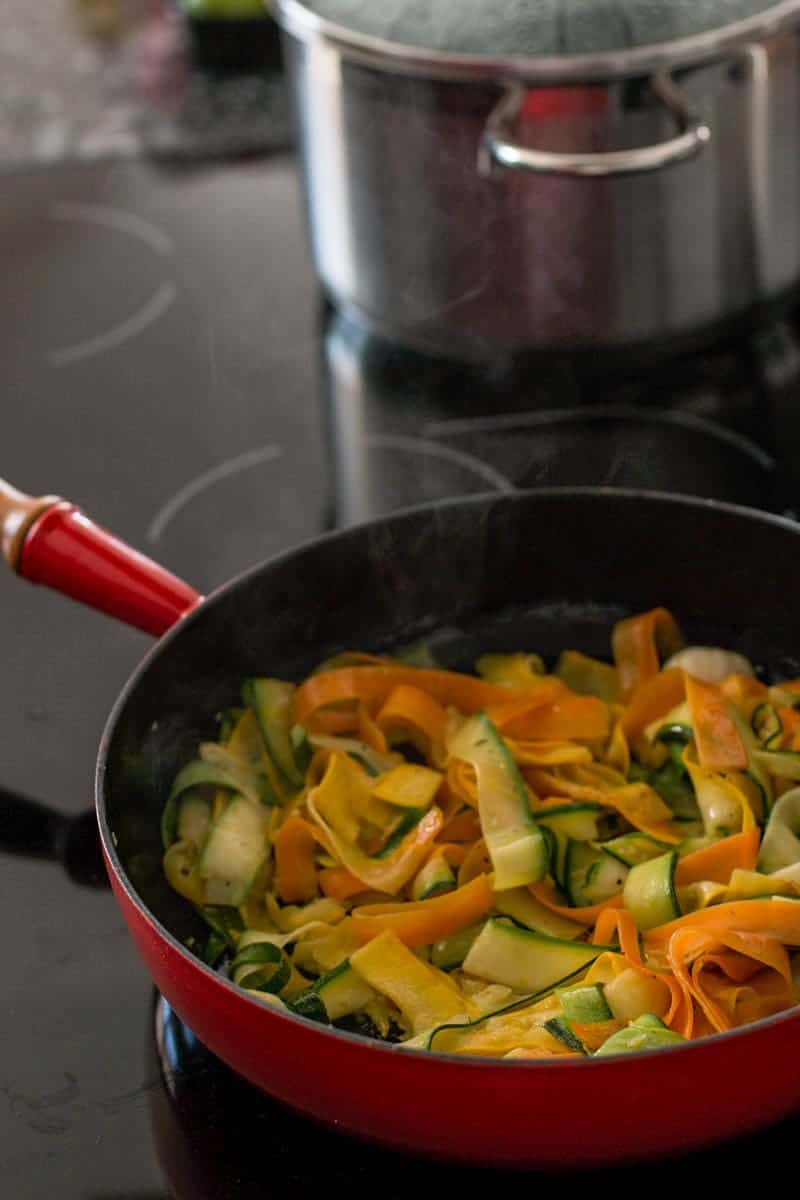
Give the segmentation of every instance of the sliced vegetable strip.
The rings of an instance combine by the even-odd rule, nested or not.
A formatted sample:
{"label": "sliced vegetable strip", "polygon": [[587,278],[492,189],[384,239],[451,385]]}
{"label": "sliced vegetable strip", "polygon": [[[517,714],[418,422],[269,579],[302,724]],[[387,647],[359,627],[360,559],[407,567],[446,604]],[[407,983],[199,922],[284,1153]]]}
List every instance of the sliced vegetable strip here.
{"label": "sliced vegetable strip", "polygon": [[330,705],[361,700],[383,705],[396,687],[405,686],[421,689],[441,705],[452,705],[464,713],[475,713],[491,705],[509,699],[507,689],[461,673],[396,666],[362,666],[325,671],[306,680],[295,692],[294,699],[296,719],[302,723]]}
{"label": "sliced vegetable strip", "polygon": [[779,705],[776,711],[782,727],[782,735],[780,743],[780,749],[800,750],[800,712],[794,709]]}
{"label": "sliced vegetable strip", "polygon": [[598,915],[592,940],[596,944],[605,945],[610,943],[614,935],[618,936],[621,952],[633,966],[641,966],[642,958],[637,927],[629,914],[624,909],[607,907]]}
{"label": "sliced vegetable strip", "polygon": [[609,703],[616,703],[620,698],[620,686],[617,669],[609,664],[576,651],[567,650],[560,655],[554,673],[560,678],[574,691],[580,694],[593,695]]}
{"label": "sliced vegetable strip", "polygon": [[310,901],[316,894],[318,885],[316,862],[317,843],[313,827],[301,817],[291,815],[281,826],[274,839],[275,865],[275,884],[277,893],[284,902],[291,903]]}
{"label": "sliced vegetable strip", "polygon": [[388,745],[384,731],[379,726],[375,720],[367,704],[360,702],[357,707],[357,723],[358,735],[364,742],[378,753],[383,754],[388,753]]}
{"label": "sliced vegetable strip", "polygon": [[574,763],[586,764],[593,761],[591,751],[587,746],[564,740],[518,740],[506,735],[505,738],[513,757],[519,765],[548,767]]}
{"label": "sliced vegetable strip", "polygon": [[319,875],[320,888],[324,895],[337,900],[346,900],[365,891],[365,885],[363,881],[355,876],[346,867],[332,867],[320,870]]}
{"label": "sliced vegetable strip", "polygon": [[666,609],[659,607],[647,612],[619,621],[614,628],[612,635],[612,651],[617,671],[620,690],[623,700],[629,699],[639,687],[658,674],[660,667],[660,657],[666,658],[680,649],[683,644],[683,637],[673,617]]}
{"label": "sliced vegetable strip", "polygon": [[580,907],[570,906],[560,903],[554,888],[548,881],[531,885],[530,890],[535,899],[551,911],[560,915],[587,925],[593,924],[602,912],[609,908],[623,908],[623,898],[621,894],[616,895],[605,901],[594,905]]}
{"label": "sliced vegetable strip", "polygon": [[443,824],[440,811],[434,808],[423,816],[419,822],[400,843],[396,850],[383,859],[369,856],[354,843],[339,835],[323,818],[316,806],[312,792],[307,799],[309,812],[329,841],[334,854],[343,866],[372,890],[395,894],[410,880],[424,860],[429,847],[439,832]]}
{"label": "sliced vegetable strip", "polygon": [[[789,1006],[791,999],[791,975],[787,953],[776,938],[746,939],[731,933],[717,935],[690,925],[672,933],[667,944],[667,959],[675,976],[699,1007],[711,1027],[720,1033],[734,1027],[736,1012],[735,1003],[727,1006],[720,1002],[723,997],[715,974],[708,975],[708,968],[715,968],[737,983],[749,980],[752,1002],[760,1008],[759,1015],[764,1016]],[[755,977],[753,964],[748,958],[778,974],[778,987],[765,975]],[[736,952],[732,954],[725,950],[730,943]]]}
{"label": "sliced vegetable strip", "polygon": [[776,899],[727,902],[691,913],[649,931],[645,935],[645,945],[655,948],[665,945],[673,933],[688,927],[719,936],[732,931],[739,934],[752,933],[776,937],[786,946],[800,946],[800,902],[791,899],[775,898]]}
{"label": "sliced vegetable strip", "polygon": [[472,924],[490,912],[494,901],[494,895],[488,877],[481,873],[465,885],[450,893],[424,901],[359,906],[353,910],[353,929],[358,945],[363,945],[386,930],[392,930],[405,945],[413,948],[432,944]]}
{"label": "sliced vegetable strip", "polygon": [[389,997],[408,1021],[414,1033],[419,1033],[457,1017],[466,1017],[474,1008],[444,974],[424,963],[390,930],[385,930],[351,956],[350,963],[360,976],[376,990]]}
{"label": "sliced vegetable strip", "polygon": [[678,861],[675,873],[675,884],[681,886],[705,880],[725,884],[729,883],[732,872],[737,868],[753,870],[756,864],[760,840],[760,834],[756,828],[733,836],[721,839],[717,842],[687,855]]}
{"label": "sliced vegetable strip", "polygon": [[391,769],[374,782],[371,790],[373,796],[399,807],[423,809],[428,807],[433,801],[442,783],[442,774],[427,767],[405,763]]}
{"label": "sliced vegetable strip", "polygon": [[487,708],[487,715],[505,737],[521,740],[550,742],[562,740],[589,741],[606,738],[611,730],[608,706],[596,697],[566,694],[562,697],[557,694],[548,704],[541,701],[541,693],[535,693],[527,703],[522,700],[496,704]]}
{"label": "sliced vegetable strip", "polygon": [[497,891],[538,881],[546,875],[548,864],[548,847],[543,832],[534,821],[525,784],[504,741],[487,715],[483,714],[466,721],[448,743],[449,752],[471,764],[477,777],[478,809],[483,836],[492,863]]}
{"label": "sliced vegetable strip", "polygon": [[682,986],[681,981],[662,971],[652,969],[644,964],[639,934],[634,922],[626,910],[607,907],[598,917],[593,938],[595,945],[610,941],[616,935],[620,945],[620,952],[627,962],[630,969],[652,986],[665,989],[669,996],[669,1002],[664,1014],[665,1023],[670,1027],[682,1018],[685,1024],[689,1003],[686,988]]}
{"label": "sliced vegetable strip", "polygon": [[729,710],[729,703],[717,685],[703,682],[685,673],[686,698],[689,708],[699,762],[702,767],[713,770],[746,769],[748,765],[747,752]]}
{"label": "sliced vegetable strip", "polygon": [[377,714],[376,724],[389,739],[399,734],[402,739],[412,741],[435,764],[445,764],[444,746],[447,733],[447,715],[443,706],[420,688],[402,684],[393,689]]}
{"label": "sliced vegetable strip", "polygon": [[674,709],[685,697],[685,677],[682,671],[674,669],[666,669],[658,673],[647,677],[633,691],[621,719],[621,726],[628,739],[632,741],[640,736],[648,726]]}

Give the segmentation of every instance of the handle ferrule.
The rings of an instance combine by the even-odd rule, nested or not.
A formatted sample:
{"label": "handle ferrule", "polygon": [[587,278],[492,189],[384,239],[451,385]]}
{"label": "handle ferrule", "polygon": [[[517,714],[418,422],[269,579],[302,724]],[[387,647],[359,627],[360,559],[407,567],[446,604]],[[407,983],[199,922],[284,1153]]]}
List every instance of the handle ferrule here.
{"label": "handle ferrule", "polygon": [[155,636],[160,636],[201,602],[202,596],[187,584],[89,519],[73,505],[56,497],[31,498],[0,481],[0,537],[4,556],[15,571],[27,580],[47,586]]}
{"label": "handle ferrule", "polygon": [[35,520],[51,507],[61,501],[57,496],[30,497],[0,479],[0,548],[3,556],[14,571],[18,572],[22,550],[28,531]]}

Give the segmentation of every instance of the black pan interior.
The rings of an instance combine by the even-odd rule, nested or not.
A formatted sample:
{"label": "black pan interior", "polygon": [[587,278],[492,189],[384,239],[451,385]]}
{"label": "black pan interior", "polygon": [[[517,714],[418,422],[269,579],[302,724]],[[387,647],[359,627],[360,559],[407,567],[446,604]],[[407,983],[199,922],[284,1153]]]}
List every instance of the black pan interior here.
{"label": "black pan interior", "polygon": [[427,638],[444,665],[468,669],[479,651],[523,649],[554,658],[564,647],[608,657],[611,627],[621,616],[662,604],[674,613],[690,641],[738,649],[776,678],[800,674],[800,526],[773,517],[702,501],[586,488],[579,491],[541,491],[446,502],[327,537],[251,571],[223,589],[152,651],[121,696],[104,739],[98,774],[98,809],[125,871],[145,905],[182,943],[201,934],[197,918],[166,884],[160,866],[159,816],[172,779],[201,739],[215,736],[215,713],[238,700],[241,679],[249,673],[299,679],[324,658],[341,649],[381,651]]}

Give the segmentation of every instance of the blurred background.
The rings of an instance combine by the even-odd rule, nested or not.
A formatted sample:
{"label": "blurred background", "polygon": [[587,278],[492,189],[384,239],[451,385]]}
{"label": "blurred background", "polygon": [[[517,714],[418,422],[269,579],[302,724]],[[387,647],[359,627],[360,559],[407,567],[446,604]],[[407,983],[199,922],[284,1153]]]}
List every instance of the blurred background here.
{"label": "blurred background", "polygon": [[285,97],[279,73],[280,53],[276,28],[260,0],[49,0],[42,4],[5,0],[0,38],[0,163],[3,167],[145,153],[186,156],[253,153],[286,145],[290,135]]}

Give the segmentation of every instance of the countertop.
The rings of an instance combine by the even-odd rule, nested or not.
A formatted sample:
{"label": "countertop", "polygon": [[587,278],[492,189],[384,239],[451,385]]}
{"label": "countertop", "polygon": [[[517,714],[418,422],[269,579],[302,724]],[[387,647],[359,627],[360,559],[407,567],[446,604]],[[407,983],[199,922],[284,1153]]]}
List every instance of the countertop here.
{"label": "countertop", "polygon": [[292,143],[289,109],[280,63],[277,32],[270,17],[259,22],[261,58],[253,56],[252,27],[236,46],[237,22],[214,27],[188,22],[172,0],[54,0],[33,4],[28,0],[4,0],[0,40],[0,167],[4,168],[144,155],[184,159],[237,157],[285,148]]}

